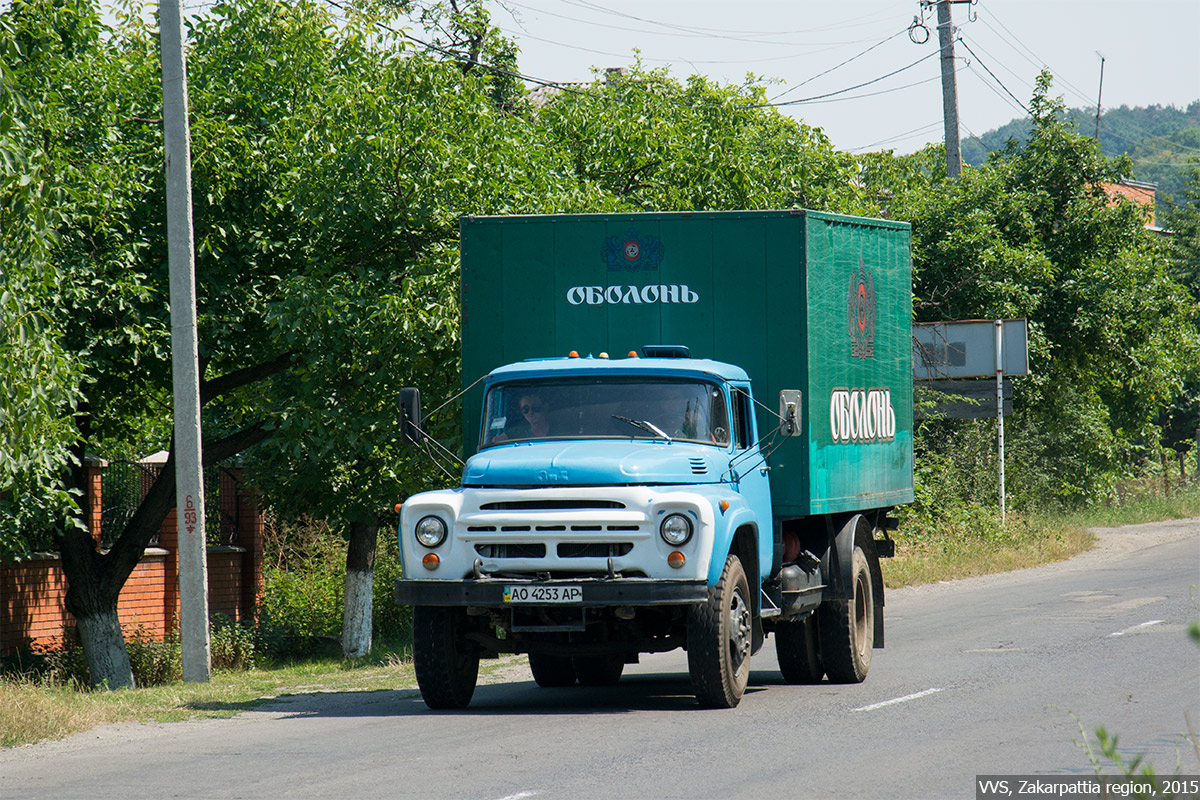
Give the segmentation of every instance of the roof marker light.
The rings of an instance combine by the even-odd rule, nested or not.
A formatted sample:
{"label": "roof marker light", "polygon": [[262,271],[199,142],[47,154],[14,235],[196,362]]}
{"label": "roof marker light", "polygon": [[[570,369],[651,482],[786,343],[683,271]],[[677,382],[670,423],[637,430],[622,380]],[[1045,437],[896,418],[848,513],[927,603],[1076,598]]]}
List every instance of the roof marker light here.
{"label": "roof marker light", "polygon": [[603,359],[609,359],[609,354],[606,352],[601,352],[598,357],[598,358]]}
{"label": "roof marker light", "polygon": [[638,353],[632,350],[628,353],[627,357],[630,358],[638,358]]}
{"label": "roof marker light", "polygon": [[577,350],[573,350],[568,353],[568,358],[579,358],[579,354]]}

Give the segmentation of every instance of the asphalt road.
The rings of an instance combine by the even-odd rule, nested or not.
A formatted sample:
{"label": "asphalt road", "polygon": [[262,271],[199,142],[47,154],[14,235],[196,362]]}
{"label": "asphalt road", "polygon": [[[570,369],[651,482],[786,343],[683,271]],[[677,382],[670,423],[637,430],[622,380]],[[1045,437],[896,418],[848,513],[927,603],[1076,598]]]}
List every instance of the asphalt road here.
{"label": "asphalt road", "polygon": [[1197,753],[1184,741],[1185,711],[1200,728],[1200,650],[1186,635],[1187,622],[1200,616],[1200,519],[1101,531],[1101,547],[1068,562],[1020,572],[895,591],[887,595],[888,648],[878,651],[864,685],[786,687],[776,671],[771,640],[755,658],[750,688],[737,710],[699,710],[689,693],[685,657],[680,652],[645,658],[613,689],[539,690],[519,660],[501,672],[502,682],[480,687],[466,712],[430,713],[413,690],[291,696],[229,720],[110,726],[55,742],[0,752],[0,798],[337,797],[517,799],[534,798],[973,798],[976,774],[1091,774],[1092,766],[1080,742],[1099,725],[1119,735],[1123,752],[1144,754],[1162,772],[1200,773]]}

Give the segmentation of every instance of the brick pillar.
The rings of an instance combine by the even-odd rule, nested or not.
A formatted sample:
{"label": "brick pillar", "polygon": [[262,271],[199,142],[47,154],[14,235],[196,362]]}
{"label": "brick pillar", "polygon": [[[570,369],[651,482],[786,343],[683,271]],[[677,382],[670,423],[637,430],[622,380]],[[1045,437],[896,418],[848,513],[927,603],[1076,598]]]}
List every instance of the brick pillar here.
{"label": "brick pillar", "polygon": [[163,577],[164,585],[163,618],[164,630],[175,630],[179,613],[179,568],[176,508],[171,508],[160,527],[159,540],[159,547],[166,551],[164,559]]}
{"label": "brick pillar", "polygon": [[242,557],[241,567],[242,571],[241,580],[242,595],[239,607],[239,619],[248,620],[254,615],[264,596],[265,584],[263,573],[265,520],[257,501],[257,492],[247,491],[241,484],[239,471],[238,489],[239,495],[238,512],[238,545],[246,549]]}
{"label": "brick pillar", "polygon": [[92,537],[99,548],[102,538],[102,511],[103,507],[102,486],[102,471],[107,462],[91,457],[86,457],[84,468],[84,494],[82,505],[85,521]]}

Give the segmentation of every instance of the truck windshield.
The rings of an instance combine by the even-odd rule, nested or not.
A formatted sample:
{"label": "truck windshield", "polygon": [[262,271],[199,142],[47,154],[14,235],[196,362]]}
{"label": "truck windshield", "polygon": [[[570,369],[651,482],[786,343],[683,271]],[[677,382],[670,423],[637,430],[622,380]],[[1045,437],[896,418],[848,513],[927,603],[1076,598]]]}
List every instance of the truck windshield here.
{"label": "truck windshield", "polygon": [[690,441],[723,446],[729,443],[729,423],[724,393],[717,384],[696,380],[622,378],[544,379],[498,384],[489,389],[485,402],[486,413],[481,438],[481,448],[512,441],[571,438],[627,438]]}

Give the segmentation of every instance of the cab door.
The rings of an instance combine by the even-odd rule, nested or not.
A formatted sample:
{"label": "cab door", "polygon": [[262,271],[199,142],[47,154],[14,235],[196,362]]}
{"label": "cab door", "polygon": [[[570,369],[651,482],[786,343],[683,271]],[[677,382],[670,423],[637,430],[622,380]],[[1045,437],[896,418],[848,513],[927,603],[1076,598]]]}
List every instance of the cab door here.
{"label": "cab door", "polygon": [[731,402],[733,453],[731,461],[731,478],[737,491],[745,498],[748,505],[753,508],[758,522],[759,582],[767,577],[771,568],[773,551],[772,511],[769,483],[769,468],[759,448],[759,440],[750,383],[731,383]]}

